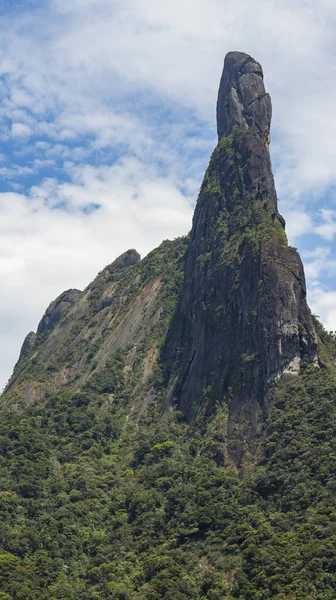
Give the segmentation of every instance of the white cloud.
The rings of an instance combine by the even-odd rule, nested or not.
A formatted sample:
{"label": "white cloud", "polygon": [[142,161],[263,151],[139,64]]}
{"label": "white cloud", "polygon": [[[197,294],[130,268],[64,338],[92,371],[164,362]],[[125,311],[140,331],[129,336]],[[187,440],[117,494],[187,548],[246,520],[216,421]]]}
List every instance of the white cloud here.
{"label": "white cloud", "polygon": [[330,331],[336,331],[336,291],[328,290],[324,287],[318,284],[312,288],[309,295],[309,299],[312,311],[315,314],[321,319],[326,329]]}
{"label": "white cloud", "polygon": [[321,209],[321,216],[322,224],[316,227],[316,232],[323,238],[328,241],[332,241],[336,233],[336,211],[327,209]]}
{"label": "white cloud", "polygon": [[28,166],[23,166],[15,165],[12,167],[8,167],[6,166],[0,167],[0,175],[4,180],[13,178],[20,177],[32,174],[34,171],[32,167]]}
{"label": "white cloud", "polygon": [[335,275],[336,273],[336,258],[333,258],[330,247],[326,246],[318,246],[312,251],[304,251],[302,255],[305,262],[305,272],[307,279],[311,281],[314,286],[322,274]]}
{"label": "white cloud", "polygon": [[[336,234],[336,210],[322,208],[318,212],[310,213],[303,207],[298,204],[297,209],[288,209],[288,205],[285,205],[284,215],[286,219],[286,230],[290,243],[297,242],[299,238],[308,234],[316,234],[326,241],[332,242]],[[316,251],[320,252],[321,248],[318,249],[311,252],[304,252],[303,256],[314,256]],[[330,247],[328,251],[330,253]]]}
{"label": "white cloud", "polygon": [[[170,4],[147,0],[131,0],[126,3],[108,0],[82,2],[60,0],[51,3],[50,13],[44,13],[43,38],[35,27],[35,37],[27,35],[26,15],[24,35],[19,18],[10,28],[3,42],[7,65],[6,71],[10,74],[12,107],[26,107],[40,115],[56,108],[61,121],[70,123],[74,114],[86,131],[88,115],[92,114],[91,127],[98,137],[102,134],[102,115],[112,97],[116,103],[128,96],[127,103],[135,113],[143,102],[144,90],[148,104],[150,89],[166,100],[176,101],[210,122],[214,121],[215,98],[224,55],[230,49],[237,48],[252,53],[264,66],[267,86],[273,96],[275,137],[273,152],[279,165],[276,172],[281,194],[295,196],[328,185],[334,178],[336,122],[333,118],[336,83],[333,55],[333,35],[336,12],[336,5],[325,0],[316,5],[312,1],[302,0],[278,2],[274,0],[257,0],[252,4],[246,0],[228,3],[221,0],[171,0]],[[113,107],[109,119],[115,118]],[[119,131],[125,127],[120,123]]]}
{"label": "white cloud", "polygon": [[16,137],[27,137],[32,133],[31,128],[27,125],[23,123],[18,122],[12,124],[11,129],[12,134]]}
{"label": "white cloud", "polygon": [[303,210],[286,210],[284,214],[286,221],[286,231],[290,242],[293,243],[300,237],[304,235],[313,231],[314,227],[312,217]]}
{"label": "white cloud", "polygon": [[336,291],[332,289],[322,282],[327,274],[334,282],[336,274],[336,259],[333,254],[330,246],[317,246],[315,249],[310,251],[306,250],[302,253],[305,264],[305,272],[308,283],[308,301],[313,313],[318,316],[328,330],[336,330]]}
{"label": "white cloud", "polygon": [[105,148],[114,145],[125,143],[129,146],[130,150],[136,153],[140,153],[143,146],[149,143],[150,139],[150,135],[141,121],[133,115],[129,114],[116,114],[104,111],[106,112],[91,112],[79,114],[66,114],[61,117],[61,123],[68,128],[62,132],[64,140],[64,131],[68,131],[71,136],[93,134],[95,137],[93,144],[93,148]]}

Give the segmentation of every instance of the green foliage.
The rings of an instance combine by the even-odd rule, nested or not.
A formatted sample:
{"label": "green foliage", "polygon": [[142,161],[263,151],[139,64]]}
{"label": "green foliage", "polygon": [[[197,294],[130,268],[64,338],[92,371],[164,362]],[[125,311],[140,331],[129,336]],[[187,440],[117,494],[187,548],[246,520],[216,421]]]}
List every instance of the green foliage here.
{"label": "green foliage", "polygon": [[174,409],[161,418],[164,399],[160,394],[141,415],[133,408],[131,391],[123,383],[123,371],[127,353],[121,352],[79,392],[51,395],[44,405],[29,407],[22,413],[3,410],[0,425],[0,507],[1,519],[0,576],[2,597],[27,600],[116,598],[121,599],[264,599],[333,600],[336,583],[335,574],[336,512],[335,499],[335,371],[308,366],[300,380],[278,387],[265,434],[263,455],[255,471],[241,478],[229,462],[224,466],[216,460],[221,447],[222,410],[206,422],[188,427]]}
{"label": "green foliage", "polygon": [[[270,212],[267,202],[260,199],[260,194],[258,190],[252,192],[245,181],[241,157],[243,143],[250,131],[236,127],[230,136],[222,138],[212,155],[200,192],[199,203],[210,214],[209,204],[217,207],[214,211],[215,218],[211,225],[212,229],[211,240],[216,240],[221,250],[221,264],[236,270],[247,255],[256,257],[261,247],[276,237],[281,243],[287,243],[286,235],[279,214]],[[211,252],[203,252],[198,259],[202,264],[211,260]],[[229,180],[232,184],[228,192],[225,187]],[[224,173],[224,181],[220,176]],[[264,259],[267,260],[267,252]]]}
{"label": "green foliage", "polygon": [[241,356],[242,362],[246,364],[253,362],[256,360],[256,354],[250,354],[252,355],[244,354],[242,355]]}
{"label": "green foliage", "polygon": [[212,252],[210,251],[206,253],[197,257],[198,262],[204,267],[211,261]]}

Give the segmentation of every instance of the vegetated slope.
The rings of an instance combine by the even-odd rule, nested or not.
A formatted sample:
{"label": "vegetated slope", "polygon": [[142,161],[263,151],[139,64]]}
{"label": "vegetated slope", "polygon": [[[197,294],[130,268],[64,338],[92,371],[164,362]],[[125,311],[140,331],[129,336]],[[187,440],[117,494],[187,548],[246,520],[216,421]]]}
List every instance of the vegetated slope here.
{"label": "vegetated slope", "polygon": [[142,368],[136,369],[125,386],[126,351],[119,351],[107,366],[78,392],[63,391],[19,412],[3,408],[0,425],[1,443],[1,535],[0,580],[3,599],[77,599],[118,598],[214,599],[218,598],[332,600],[335,596],[335,545],[336,541],[335,480],[335,403],[336,377],[334,368],[320,370],[308,365],[299,380],[279,385],[265,433],[263,456],[255,470],[241,478],[234,464],[223,466],[219,458],[223,441],[220,434],[227,407],[221,407],[213,418],[187,425],[175,409],[164,412],[165,395],[159,392],[142,412],[141,386]]}
{"label": "vegetated slope", "polygon": [[201,189],[191,236],[164,243],[143,260],[132,249],[105,268],[85,291],[67,290],[49,306],[36,333],[27,335],[15,370],[1,400],[0,446],[0,600],[189,599],[334,600],[336,587],[335,424],[336,382],[336,340],[310,314],[306,303],[304,275],[298,253],[289,248],[277,207],[268,151],[269,99],[263,88],[261,66],[245,54],[229,53],[220,88],[218,118],[219,140]]}
{"label": "vegetated slope", "polygon": [[[115,352],[128,348],[127,369],[131,372],[134,364],[140,360],[138,353],[145,339],[148,349],[145,372],[150,375],[160,347],[157,343],[149,347],[153,331],[164,327],[175,306],[183,276],[183,262],[187,240],[185,238],[174,242],[167,241],[140,263],[140,255],[134,250],[129,250],[104,269],[83,292],[71,290],[63,293],[50,305],[40,323],[36,335],[32,332],[28,335],[23,345],[18,363],[4,393],[3,401],[7,406],[17,407],[32,403],[65,386],[73,391],[79,389],[96,374],[100,372]],[[179,275],[172,278],[169,269],[175,268],[178,263]],[[70,296],[72,301],[64,302]],[[171,262],[167,265],[168,254]]]}

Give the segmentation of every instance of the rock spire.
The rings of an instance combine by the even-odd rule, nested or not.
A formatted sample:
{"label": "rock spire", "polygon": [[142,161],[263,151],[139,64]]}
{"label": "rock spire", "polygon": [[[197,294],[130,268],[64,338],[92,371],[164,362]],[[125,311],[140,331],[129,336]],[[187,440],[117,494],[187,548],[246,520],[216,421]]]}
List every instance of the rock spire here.
{"label": "rock spire", "polygon": [[218,94],[217,109],[217,128],[219,140],[231,134],[233,127],[252,128],[268,142],[269,137],[272,109],[270,95],[266,93],[263,78],[262,66],[250,56],[240,52],[229,52],[226,57]]}
{"label": "rock spire", "polygon": [[211,412],[216,404],[228,403],[229,409],[227,431],[235,461],[240,462],[247,447],[251,451],[268,409],[272,389],[278,380],[299,376],[302,360],[317,363],[317,340],[306,298],[306,287],[302,263],[296,249],[289,247],[284,229],[286,223],[279,213],[268,145],[271,114],[271,100],[264,87],[262,68],[252,57],[240,52],[230,52],[225,59],[217,103],[218,144],[212,156],[202,184],[194,216],[189,248],[187,252],[182,298],[167,346],[168,355],[177,357],[179,372],[175,392],[180,407],[190,420],[201,412]]}

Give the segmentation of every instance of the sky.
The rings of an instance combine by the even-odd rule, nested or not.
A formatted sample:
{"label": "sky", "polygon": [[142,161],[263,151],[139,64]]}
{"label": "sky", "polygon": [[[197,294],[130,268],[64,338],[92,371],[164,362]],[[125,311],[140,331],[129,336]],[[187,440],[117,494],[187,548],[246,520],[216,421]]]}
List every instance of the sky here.
{"label": "sky", "polygon": [[310,306],[328,329],[336,330],[336,78],[335,49],[336,0],[217,0],[0,0],[0,273],[2,284],[0,299],[0,389],[9,378],[25,335],[36,327],[49,303],[67,288],[84,289],[99,271],[128,248],[135,248],[144,256],[162,241],[185,234],[190,230],[192,215],[201,181],[216,141],[215,104],[225,53],[234,49],[250,54],[263,65],[266,89],[271,93],[273,108],[271,151],[280,211],[285,216],[290,244],[298,248],[305,266]]}

